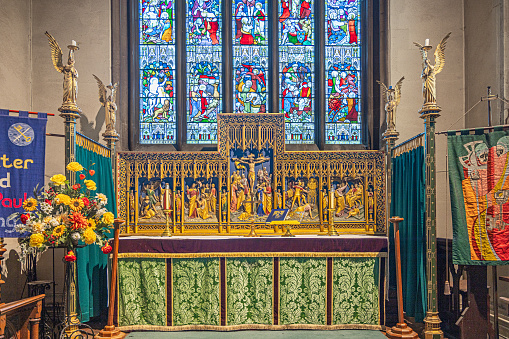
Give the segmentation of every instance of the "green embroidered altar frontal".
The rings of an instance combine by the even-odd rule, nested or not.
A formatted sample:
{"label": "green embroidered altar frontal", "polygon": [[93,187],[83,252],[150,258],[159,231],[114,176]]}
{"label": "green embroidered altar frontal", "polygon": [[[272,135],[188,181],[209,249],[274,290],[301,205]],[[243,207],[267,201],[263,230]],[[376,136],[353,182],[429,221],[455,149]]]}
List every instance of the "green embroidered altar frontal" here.
{"label": "green embroidered altar frontal", "polygon": [[121,330],[227,330],[250,329],[381,329],[384,317],[383,310],[385,252],[250,252],[247,247],[245,252],[205,253],[160,253],[126,252],[119,254],[118,269],[118,297],[116,303],[116,321]]}

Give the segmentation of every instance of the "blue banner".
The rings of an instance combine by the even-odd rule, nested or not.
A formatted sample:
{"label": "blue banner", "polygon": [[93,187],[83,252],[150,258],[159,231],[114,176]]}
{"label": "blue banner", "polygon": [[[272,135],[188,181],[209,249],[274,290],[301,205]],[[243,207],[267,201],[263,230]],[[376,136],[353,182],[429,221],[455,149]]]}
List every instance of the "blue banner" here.
{"label": "blue banner", "polygon": [[46,128],[47,117],[46,113],[38,113],[37,118],[29,118],[28,112],[20,112],[18,116],[10,116],[8,110],[0,110],[0,237],[19,237],[18,233],[14,231],[15,221],[9,216],[14,213],[23,211],[22,205],[24,201],[33,195],[33,191],[36,186],[43,187],[44,183]]}

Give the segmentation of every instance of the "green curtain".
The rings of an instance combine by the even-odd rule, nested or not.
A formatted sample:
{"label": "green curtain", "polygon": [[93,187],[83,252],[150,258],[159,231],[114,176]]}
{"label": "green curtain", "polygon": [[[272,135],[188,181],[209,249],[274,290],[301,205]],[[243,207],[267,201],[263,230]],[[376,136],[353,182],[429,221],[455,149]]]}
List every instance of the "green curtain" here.
{"label": "green curtain", "polygon": [[[79,303],[81,314],[81,321],[86,322],[93,317],[99,316],[103,310],[107,309],[108,293],[107,260],[108,256],[103,254],[99,246],[95,245],[91,245],[77,250],[77,272],[79,299]],[[95,181],[97,185],[96,193],[103,193],[108,197],[107,210],[113,212],[116,218],[116,208],[112,171],[111,159],[88,150],[76,144],[76,161],[83,165],[85,168],[94,169],[96,173],[91,177],[87,175],[87,179],[91,179]]]}
{"label": "green curtain", "polygon": [[[424,320],[426,304],[426,255],[425,210],[425,178],[424,147],[421,146],[409,152],[404,153],[393,159],[392,196],[390,216],[398,216],[405,219],[400,224],[400,232],[402,271],[402,279],[404,310],[408,316],[414,317],[417,322]],[[392,286],[396,285],[394,250],[394,231],[391,223],[389,236],[390,242],[390,281]]]}

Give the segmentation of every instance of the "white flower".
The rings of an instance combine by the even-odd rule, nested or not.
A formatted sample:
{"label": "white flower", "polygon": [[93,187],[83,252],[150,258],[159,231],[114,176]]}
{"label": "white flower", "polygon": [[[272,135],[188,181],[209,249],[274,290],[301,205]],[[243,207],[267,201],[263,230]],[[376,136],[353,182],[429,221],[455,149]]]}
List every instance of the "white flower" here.
{"label": "white flower", "polygon": [[34,222],[32,219],[33,218],[28,219],[26,222],[26,226],[31,226]]}
{"label": "white flower", "polygon": [[51,214],[52,210],[53,212],[53,207],[49,204],[45,202],[41,203],[41,211],[46,214]]}
{"label": "white flower", "polygon": [[71,239],[78,241],[76,240],[80,240],[81,236],[80,233],[76,232],[74,233],[72,233],[71,237],[73,238]]}
{"label": "white flower", "polygon": [[106,195],[105,195],[101,193],[97,193],[96,196],[96,198],[100,200],[100,202],[102,205],[106,205],[107,203],[107,199]]}
{"label": "white flower", "polygon": [[61,223],[55,218],[53,218],[51,219],[49,224],[53,227],[55,227],[59,225]]}
{"label": "white flower", "polygon": [[34,233],[41,233],[45,228],[45,224],[43,223],[37,222],[32,225],[32,229]]}
{"label": "white flower", "polygon": [[14,228],[16,232],[21,233],[21,234],[26,232],[27,230],[26,225],[22,224],[18,224],[14,226],[16,227]]}
{"label": "white flower", "polygon": [[96,214],[97,217],[101,217],[103,214],[107,212],[108,211],[104,208],[102,208],[98,210]]}

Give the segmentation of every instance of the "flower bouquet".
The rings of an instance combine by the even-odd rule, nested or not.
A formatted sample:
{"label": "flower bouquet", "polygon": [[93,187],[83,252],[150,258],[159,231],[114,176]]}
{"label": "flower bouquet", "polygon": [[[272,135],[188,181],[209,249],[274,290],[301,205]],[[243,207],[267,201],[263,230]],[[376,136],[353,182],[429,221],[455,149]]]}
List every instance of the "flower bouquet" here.
{"label": "flower bouquet", "polygon": [[16,226],[16,231],[26,236],[20,239],[21,253],[22,257],[44,251],[49,247],[64,246],[69,251],[64,259],[71,262],[77,260],[74,252],[80,240],[86,245],[97,244],[102,247],[103,253],[108,253],[112,250],[107,241],[107,236],[114,221],[114,214],[106,210],[107,198],[103,193],[92,195],[97,188],[93,180],[87,179],[87,175],[94,176],[94,170],[86,170],[77,162],[68,163],[67,169],[73,173],[80,172],[78,183],[71,185],[65,175],[59,174],[52,176],[47,189],[34,188],[34,196],[23,202],[24,213],[15,213],[20,222]]}

